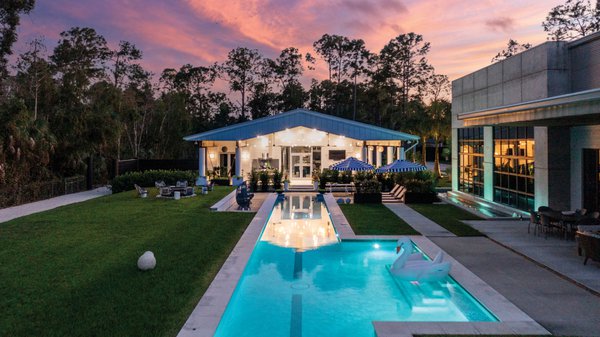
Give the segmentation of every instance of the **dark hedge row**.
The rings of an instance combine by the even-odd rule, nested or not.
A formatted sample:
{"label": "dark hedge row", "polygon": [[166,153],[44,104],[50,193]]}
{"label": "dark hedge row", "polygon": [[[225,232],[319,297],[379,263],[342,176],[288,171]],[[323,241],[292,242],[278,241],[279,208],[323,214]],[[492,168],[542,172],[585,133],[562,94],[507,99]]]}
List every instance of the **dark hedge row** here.
{"label": "dark hedge row", "polygon": [[193,171],[158,170],[148,170],[150,171],[138,172],[131,172],[115,177],[111,182],[113,194],[134,189],[134,183],[142,187],[154,187],[156,181],[163,181],[168,185],[175,185],[176,182],[186,180],[188,184],[193,186],[196,180],[197,172]]}

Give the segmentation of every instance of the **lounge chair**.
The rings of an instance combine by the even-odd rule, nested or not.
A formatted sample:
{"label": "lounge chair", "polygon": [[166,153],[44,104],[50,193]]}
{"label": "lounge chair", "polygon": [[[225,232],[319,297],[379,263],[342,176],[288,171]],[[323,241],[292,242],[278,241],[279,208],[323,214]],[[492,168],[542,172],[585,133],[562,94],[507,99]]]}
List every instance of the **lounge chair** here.
{"label": "lounge chair", "polygon": [[407,190],[405,186],[400,186],[393,195],[395,199],[397,199],[401,201],[401,202],[405,202],[405,197]]}
{"label": "lounge chair", "polygon": [[148,193],[146,189],[143,188],[136,184],[134,184],[134,186],[138,193],[138,195],[140,198],[144,198],[147,197]]}

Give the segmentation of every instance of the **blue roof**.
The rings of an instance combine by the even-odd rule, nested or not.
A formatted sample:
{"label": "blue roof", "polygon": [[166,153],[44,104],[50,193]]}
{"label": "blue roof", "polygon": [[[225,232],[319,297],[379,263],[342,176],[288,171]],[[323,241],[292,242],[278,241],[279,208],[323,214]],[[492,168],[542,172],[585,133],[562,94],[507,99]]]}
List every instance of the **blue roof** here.
{"label": "blue roof", "polygon": [[224,127],[205,132],[184,137],[185,141],[222,140],[241,140],[253,138],[258,136],[281,131],[287,129],[301,126],[343,136],[360,140],[399,140],[403,141],[414,140],[419,140],[418,136],[371,125],[304,109],[297,109],[271,116],[261,118]]}

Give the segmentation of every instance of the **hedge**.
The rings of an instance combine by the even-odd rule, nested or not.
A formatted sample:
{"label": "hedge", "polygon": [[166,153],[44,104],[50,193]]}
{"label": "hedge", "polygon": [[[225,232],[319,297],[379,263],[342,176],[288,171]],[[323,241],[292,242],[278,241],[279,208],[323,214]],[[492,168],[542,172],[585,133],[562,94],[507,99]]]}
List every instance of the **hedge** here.
{"label": "hedge", "polygon": [[150,171],[138,172],[131,172],[115,177],[111,182],[113,194],[134,189],[134,183],[142,187],[154,187],[156,181],[163,181],[168,185],[175,185],[177,181],[187,181],[189,185],[194,185],[197,176],[197,172],[193,171],[160,170],[148,170]]}

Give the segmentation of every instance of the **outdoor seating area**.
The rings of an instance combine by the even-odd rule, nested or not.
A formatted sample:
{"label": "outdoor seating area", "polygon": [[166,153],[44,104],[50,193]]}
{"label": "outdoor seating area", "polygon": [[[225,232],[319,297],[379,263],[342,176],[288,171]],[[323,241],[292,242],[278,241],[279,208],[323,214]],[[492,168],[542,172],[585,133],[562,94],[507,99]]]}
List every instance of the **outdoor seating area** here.
{"label": "outdoor seating area", "polygon": [[589,212],[585,209],[578,209],[574,211],[563,211],[555,210],[549,207],[539,207],[538,212],[531,211],[528,226],[528,233],[539,236],[543,235],[547,239],[549,234],[566,240],[573,239],[577,242],[577,251],[579,256],[584,256],[584,266],[589,259],[600,262],[600,225],[599,212]]}
{"label": "outdoor seating area", "polygon": [[194,187],[192,186],[188,186],[188,181],[177,181],[174,186],[167,186],[164,181],[156,181],[155,186],[159,192],[156,197],[173,198],[177,199],[179,197],[190,197],[195,196]]}
{"label": "outdoor seating area", "polygon": [[531,233],[531,228],[533,225],[533,235],[540,235],[543,233],[545,238],[549,235],[557,235],[565,239],[573,239],[579,226],[600,225],[600,212],[589,212],[585,209],[578,209],[574,211],[568,210],[556,210],[546,206],[540,206],[537,212],[530,210],[530,218],[528,226],[528,233]]}

